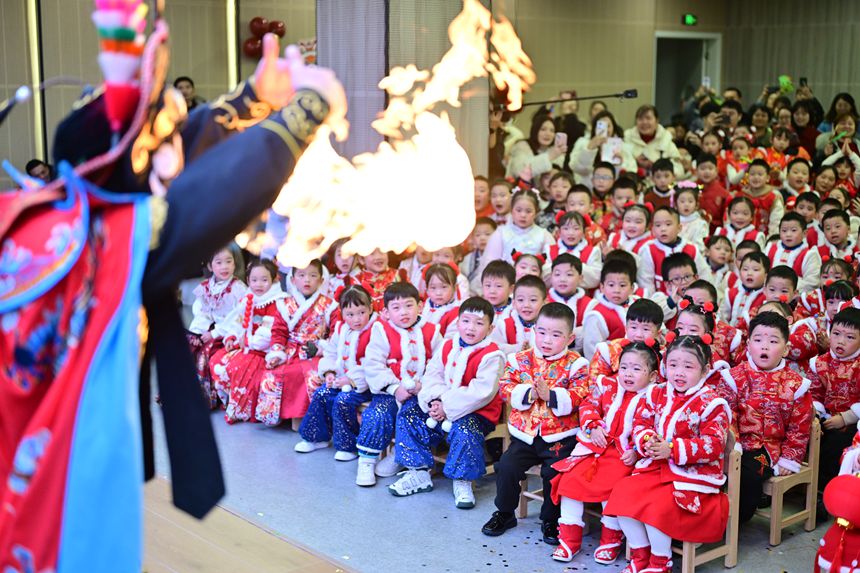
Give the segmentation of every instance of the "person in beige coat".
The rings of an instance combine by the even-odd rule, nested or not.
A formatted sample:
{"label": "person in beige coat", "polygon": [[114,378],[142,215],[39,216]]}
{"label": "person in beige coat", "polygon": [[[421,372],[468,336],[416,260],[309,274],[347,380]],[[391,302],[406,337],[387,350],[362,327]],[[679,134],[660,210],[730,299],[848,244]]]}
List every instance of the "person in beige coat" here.
{"label": "person in beige coat", "polygon": [[624,140],[628,145],[639,166],[649,172],[654,162],[661,158],[667,158],[673,162],[675,177],[682,177],[684,173],[679,151],[673,141],[670,133],[660,124],[657,109],[652,105],[646,104],[638,108],[635,115],[636,125],[624,131]]}

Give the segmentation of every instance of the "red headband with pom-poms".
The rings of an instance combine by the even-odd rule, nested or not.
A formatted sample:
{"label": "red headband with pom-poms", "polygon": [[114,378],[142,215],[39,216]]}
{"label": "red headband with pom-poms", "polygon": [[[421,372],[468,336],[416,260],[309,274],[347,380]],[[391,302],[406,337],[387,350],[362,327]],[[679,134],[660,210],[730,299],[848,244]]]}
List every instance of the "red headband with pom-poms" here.
{"label": "red headband with pom-poms", "polygon": [[520,252],[515,249],[513,249],[511,253],[511,258],[515,264],[518,262],[519,258],[521,258],[522,257],[524,253]]}
{"label": "red headband with pom-poms", "polygon": [[625,209],[635,206],[636,204],[638,204],[631,200],[632,201],[627,201],[623,206],[624,210]]}
{"label": "red headband with pom-poms", "polygon": [[557,213],[555,217],[555,223],[558,225],[562,224],[561,223],[561,219],[565,216],[567,212],[563,210]]}
{"label": "red headband with pom-poms", "polygon": [[827,287],[831,285],[835,282],[833,279],[829,279],[824,282],[824,286]]}
{"label": "red headband with pom-poms", "polygon": [[665,340],[667,344],[671,344],[677,337],[677,332],[673,330],[669,330],[665,335]]}
{"label": "red headband with pom-poms", "polygon": [[655,210],[654,206],[652,202],[646,202],[642,205],[653,215]]}
{"label": "red headband with pom-poms", "polygon": [[705,345],[711,345],[713,342],[713,337],[710,333],[705,333],[700,337],[702,341]]}
{"label": "red headband with pom-poms", "polygon": [[678,307],[682,310],[684,310],[689,307],[692,303],[692,299],[688,298],[689,297],[685,297],[678,303]]}

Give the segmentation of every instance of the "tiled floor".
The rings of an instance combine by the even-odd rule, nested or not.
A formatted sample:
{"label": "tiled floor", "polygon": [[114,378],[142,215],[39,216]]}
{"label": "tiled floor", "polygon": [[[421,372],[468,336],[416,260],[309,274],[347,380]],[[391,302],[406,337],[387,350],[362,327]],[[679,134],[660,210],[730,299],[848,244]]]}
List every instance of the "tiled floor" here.
{"label": "tiled floor", "polygon": [[[228,494],[222,503],[223,507],[289,540],[293,540],[353,570],[369,573],[415,571],[466,573],[496,571],[529,572],[613,572],[622,570],[623,564],[599,566],[590,559],[597,538],[588,536],[583,554],[567,566],[550,560],[551,548],[540,541],[537,507],[533,502],[530,516],[502,537],[488,538],[479,531],[493,510],[494,482],[491,476],[476,483],[477,507],[469,512],[454,508],[450,480],[436,477],[434,491],[405,498],[393,498],[385,488],[395,478],[383,479],[373,489],[354,486],[355,462],[334,462],[331,448],[304,455],[292,452],[298,436],[284,427],[268,428],[255,424],[226,425],[218,412],[212,415],[225,470]],[[739,572],[808,573],[825,526],[806,534],[800,525],[786,531],[782,545],[773,549],[768,546],[768,523],[759,517],[741,529]],[[702,572],[723,572],[721,560],[697,569]],[[159,474],[166,474],[166,453],[162,447],[158,455]],[[203,568],[206,572],[235,571],[232,568]]]}

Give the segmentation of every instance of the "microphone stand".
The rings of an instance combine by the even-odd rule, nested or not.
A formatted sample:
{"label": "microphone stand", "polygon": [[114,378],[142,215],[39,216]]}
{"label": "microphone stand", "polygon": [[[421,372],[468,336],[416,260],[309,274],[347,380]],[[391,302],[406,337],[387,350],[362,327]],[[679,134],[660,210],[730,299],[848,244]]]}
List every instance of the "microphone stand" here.
{"label": "microphone stand", "polygon": [[526,102],[522,104],[522,107],[560,103],[568,101],[581,101],[599,99],[609,99],[613,98],[624,99],[633,99],[638,97],[638,89],[629,89],[619,93],[589,96],[580,96],[561,99],[532,102]]}

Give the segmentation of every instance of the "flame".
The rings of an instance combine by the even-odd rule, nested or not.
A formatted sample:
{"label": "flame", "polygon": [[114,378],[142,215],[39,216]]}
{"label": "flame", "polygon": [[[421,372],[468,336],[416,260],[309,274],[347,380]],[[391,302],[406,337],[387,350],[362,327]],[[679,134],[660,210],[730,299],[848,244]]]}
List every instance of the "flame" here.
{"label": "flame", "polygon": [[389,105],[371,127],[390,140],[380,144],[375,152],[360,154],[351,162],[339,155],[331,145],[331,132],[326,126],[320,129],[298,163],[272,208],[289,219],[289,233],[277,256],[284,265],[302,267],[325,252],[338,239],[349,236],[344,251],[364,255],[376,250],[400,252],[417,243],[429,251],[462,243],[474,226],[473,173],[467,154],[459,143],[446,113],[432,111],[440,102],[459,108],[460,89],[473,78],[490,76],[496,88],[507,89],[510,110],[520,109],[523,92],[537,79],[509,20],[493,20],[491,13],[476,0],[463,0],[463,11],[453,20],[447,32],[452,46],[430,72],[411,65],[395,68],[378,85],[389,93]]}

